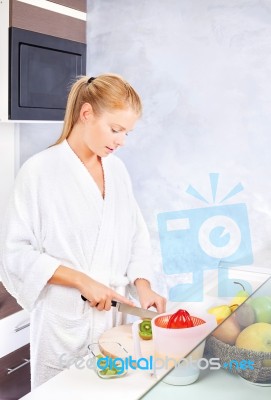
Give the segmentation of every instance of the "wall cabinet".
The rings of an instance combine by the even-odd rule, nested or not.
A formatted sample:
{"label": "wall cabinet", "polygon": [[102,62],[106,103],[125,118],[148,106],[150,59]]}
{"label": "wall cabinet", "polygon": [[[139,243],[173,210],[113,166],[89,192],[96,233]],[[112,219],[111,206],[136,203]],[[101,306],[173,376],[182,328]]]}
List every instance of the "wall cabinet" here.
{"label": "wall cabinet", "polygon": [[86,0],[57,0],[53,1],[45,0],[1,0],[0,5],[0,35],[1,39],[0,48],[1,53],[0,64],[0,121],[4,122],[13,121],[63,121],[67,96],[71,84],[77,76],[86,74]]}
{"label": "wall cabinet", "polygon": [[56,37],[74,41],[82,43],[86,43],[86,2],[84,1],[62,0],[53,1],[31,1],[31,5],[27,2],[16,0],[11,0],[9,23],[10,27],[14,27],[34,32],[50,35]]}
{"label": "wall cabinet", "polygon": [[78,11],[86,12],[86,0],[49,0],[50,2],[57,3],[57,4],[72,8],[73,9],[80,10]]}

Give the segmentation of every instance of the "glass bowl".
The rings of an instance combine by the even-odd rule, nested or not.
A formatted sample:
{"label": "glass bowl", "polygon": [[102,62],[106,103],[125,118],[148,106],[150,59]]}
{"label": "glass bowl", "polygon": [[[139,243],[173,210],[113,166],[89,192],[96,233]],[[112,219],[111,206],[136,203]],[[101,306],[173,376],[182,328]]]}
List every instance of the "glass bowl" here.
{"label": "glass bowl", "polygon": [[104,342],[94,343],[88,344],[88,353],[89,357],[93,360],[93,367],[99,377],[103,379],[113,379],[122,377],[127,374],[127,369],[125,365],[125,360],[128,356],[128,353],[125,349],[120,343],[116,342],[112,342],[104,341]]}

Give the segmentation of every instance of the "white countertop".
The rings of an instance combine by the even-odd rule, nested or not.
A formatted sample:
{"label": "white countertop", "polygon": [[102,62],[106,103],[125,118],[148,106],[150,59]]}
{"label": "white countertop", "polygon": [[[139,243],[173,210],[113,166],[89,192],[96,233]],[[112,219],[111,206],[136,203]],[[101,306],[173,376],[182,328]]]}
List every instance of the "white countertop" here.
{"label": "white countertop", "polygon": [[[201,371],[200,378],[193,384],[185,386],[173,386],[159,381],[147,371],[138,370],[134,371],[129,369],[128,374],[121,378],[104,380],[99,377],[94,370],[88,368],[78,369],[73,366],[71,368],[64,371],[37,388],[32,392],[21,398],[24,400],[46,400],[50,399],[55,400],[63,399],[68,400],[79,400],[94,399],[95,395],[99,399],[119,400],[121,398],[128,400],[135,400],[141,398],[149,400],[164,399],[179,399],[200,400],[203,398],[221,400],[266,400],[271,398],[271,386],[265,387],[254,385],[231,373],[223,370],[209,370]],[[202,309],[206,309],[214,304],[219,300],[220,304],[227,304],[224,299],[218,299],[210,290],[210,295],[206,297],[205,301],[201,303],[181,303],[182,307],[190,311]],[[269,276],[267,275],[253,274],[255,282],[254,290],[264,282]],[[167,311],[180,308],[177,303],[168,304]],[[153,387],[146,395],[145,393],[152,387]],[[248,280],[248,274],[246,271],[246,277]]]}
{"label": "white countertop", "polygon": [[240,377],[221,369],[213,371],[208,370],[202,371],[198,380],[193,384],[185,386],[177,386],[169,385],[163,382],[159,382],[158,384],[142,397],[144,400],[177,399],[199,400],[203,399],[214,400],[267,400],[271,399],[271,386],[259,386],[246,381]]}
{"label": "white countertop", "polygon": [[[46,400],[50,399],[54,400],[59,399],[71,400],[102,399],[119,400],[120,398],[128,400],[135,400],[141,398],[145,400],[172,399],[180,399],[199,400],[203,398],[210,400],[227,400],[231,399],[236,400],[269,400],[271,396],[271,386],[267,387],[259,386],[250,383],[235,375],[223,370],[207,370],[201,371],[200,377],[195,383],[185,386],[177,386],[169,385],[163,382],[159,382],[146,371],[130,371],[125,377],[117,379],[103,380],[97,376],[94,370],[86,369],[81,370],[73,368],[62,372],[21,399],[26,400]],[[156,386],[146,393],[155,383]]]}
{"label": "white countertop", "polygon": [[157,379],[151,376],[149,372],[141,371],[132,371],[122,378],[110,379],[104,380],[98,376],[94,370],[86,368],[80,370],[73,367],[64,371],[37,388],[32,392],[21,398],[25,400],[43,400],[54,399],[76,400],[83,399],[102,399],[119,400],[120,398],[131,399],[137,399],[142,395],[153,385],[157,382]]}

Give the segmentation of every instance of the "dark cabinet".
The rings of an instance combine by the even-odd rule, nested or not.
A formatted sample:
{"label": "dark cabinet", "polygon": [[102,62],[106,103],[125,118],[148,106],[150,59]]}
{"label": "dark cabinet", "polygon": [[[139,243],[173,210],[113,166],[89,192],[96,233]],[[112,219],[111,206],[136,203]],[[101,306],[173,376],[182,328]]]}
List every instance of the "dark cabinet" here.
{"label": "dark cabinet", "polygon": [[87,10],[86,4],[86,0],[48,0],[50,1],[58,4],[61,5],[84,12],[88,11]]}
{"label": "dark cabinet", "polygon": [[17,302],[15,298],[10,295],[6,290],[1,281],[0,284],[0,319],[4,318],[8,316],[21,310],[23,309],[20,306]]}
{"label": "dark cabinet", "polygon": [[17,400],[26,394],[30,392],[30,348],[29,344],[28,344],[5,356],[0,359],[0,400]]}
{"label": "dark cabinet", "polygon": [[29,320],[26,319],[25,312],[18,304],[15,298],[8,293],[2,283],[0,281],[0,329],[1,335],[0,352],[2,356],[0,359],[0,400],[17,400],[29,392],[30,392],[30,346],[28,342],[27,331],[29,331]]}
{"label": "dark cabinet", "polygon": [[86,74],[86,0],[59,0],[43,2],[43,6],[38,5],[42,2],[34,1],[30,3],[16,0],[10,0],[9,49],[9,96],[8,119],[13,120],[41,120],[62,121],[64,117],[69,87],[76,77]]}
{"label": "dark cabinet", "polygon": [[[47,2],[69,7],[71,10],[71,15],[62,14],[61,12],[55,12],[41,7],[35,6],[35,1],[31,4],[16,0],[11,0],[10,5],[10,27],[13,27],[33,32],[39,33],[86,44],[86,1],[65,0],[49,1]],[[80,11],[84,13],[84,18],[82,19],[76,15],[76,11]]]}

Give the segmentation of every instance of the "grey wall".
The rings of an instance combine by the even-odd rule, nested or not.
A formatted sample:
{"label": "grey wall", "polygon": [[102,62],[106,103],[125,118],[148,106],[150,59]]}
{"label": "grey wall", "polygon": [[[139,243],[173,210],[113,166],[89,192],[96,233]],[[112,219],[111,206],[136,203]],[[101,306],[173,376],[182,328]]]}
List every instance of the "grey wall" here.
{"label": "grey wall", "polygon": [[53,144],[57,140],[61,133],[62,123],[21,123],[20,126],[19,143],[17,157],[17,165],[22,165],[29,157],[38,152],[43,150]]}
{"label": "grey wall", "polygon": [[[246,262],[254,269],[262,267],[270,269],[271,243],[271,203],[270,170],[271,82],[270,78],[271,62],[271,2],[267,0],[107,0],[88,0],[88,73],[93,76],[105,72],[121,73],[140,92],[144,105],[144,115],[137,128],[127,139],[127,146],[119,151],[118,155],[125,161],[133,180],[135,193],[151,232],[154,254],[154,263],[157,271],[161,271],[162,263],[157,222],[157,213],[208,207],[212,207],[220,202],[232,188],[240,182],[244,189],[221,205],[241,203],[246,207],[248,217],[254,260]],[[209,201],[209,205],[185,193],[190,183]],[[216,198],[213,202],[209,178],[210,173],[219,173]],[[166,277],[169,286],[173,284],[172,280],[186,280],[186,273]]]}

